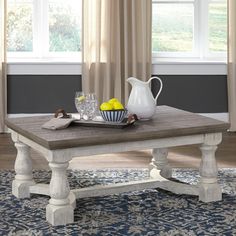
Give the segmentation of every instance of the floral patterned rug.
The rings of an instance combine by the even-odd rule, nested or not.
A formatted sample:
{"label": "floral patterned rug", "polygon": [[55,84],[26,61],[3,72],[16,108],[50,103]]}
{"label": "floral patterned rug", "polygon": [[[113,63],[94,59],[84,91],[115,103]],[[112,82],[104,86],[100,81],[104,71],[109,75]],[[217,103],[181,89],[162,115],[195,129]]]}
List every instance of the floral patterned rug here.
{"label": "floral patterned rug", "polygon": [[[0,171],[0,235],[21,236],[57,236],[76,235],[89,236],[93,235],[100,236],[119,236],[128,235],[137,236],[141,235],[154,236],[176,236],[184,235],[188,236],[199,235],[205,236],[212,235],[236,235],[236,169],[221,169],[219,172],[219,179],[224,192],[222,201],[211,203],[207,203],[199,202],[197,196],[177,195],[160,189],[146,190],[103,197],[87,198],[77,200],[77,206],[75,210],[75,223],[64,226],[53,227],[45,221],[45,208],[48,203],[49,197],[32,194],[31,199],[27,199],[19,200],[11,195],[11,183],[14,176],[14,171]],[[80,171],[68,171],[71,188],[75,188],[90,186],[97,184],[106,184],[147,178],[148,174],[148,169],[114,169],[112,170]],[[174,177],[179,180],[193,184],[197,183],[198,171],[190,169],[174,169]],[[34,171],[34,177],[37,182],[48,183],[50,179],[50,172],[46,171]]]}

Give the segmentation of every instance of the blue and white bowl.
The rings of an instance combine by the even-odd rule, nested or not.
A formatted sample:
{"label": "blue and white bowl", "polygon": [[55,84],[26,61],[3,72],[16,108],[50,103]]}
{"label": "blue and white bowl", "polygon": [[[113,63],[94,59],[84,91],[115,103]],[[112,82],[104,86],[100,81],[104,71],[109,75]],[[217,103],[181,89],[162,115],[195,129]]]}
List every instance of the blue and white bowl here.
{"label": "blue and white bowl", "polygon": [[122,122],[122,121],[127,114],[127,110],[126,109],[122,109],[120,110],[100,110],[100,113],[102,117],[105,121],[112,122]]}

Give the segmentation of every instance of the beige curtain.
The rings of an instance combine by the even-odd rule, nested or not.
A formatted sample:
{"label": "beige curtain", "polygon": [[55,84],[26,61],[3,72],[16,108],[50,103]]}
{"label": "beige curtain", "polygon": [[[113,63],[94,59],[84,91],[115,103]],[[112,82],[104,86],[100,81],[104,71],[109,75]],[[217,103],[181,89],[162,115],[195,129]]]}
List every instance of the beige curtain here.
{"label": "beige curtain", "polygon": [[4,121],[6,114],[6,37],[5,39],[6,31],[6,0],[0,0],[0,133],[4,132],[5,130]]}
{"label": "beige curtain", "polygon": [[229,116],[229,120],[231,125],[229,130],[232,131],[236,131],[236,1],[234,0],[228,0],[228,78],[228,102]]}
{"label": "beige curtain", "polygon": [[128,84],[126,81],[127,77],[133,76],[146,81],[151,75],[152,50],[151,49],[151,36],[152,0],[83,0],[83,44],[82,55],[83,59],[82,78],[82,84],[84,92],[95,92],[101,102],[113,97],[119,98],[123,102],[127,101],[129,93]]}

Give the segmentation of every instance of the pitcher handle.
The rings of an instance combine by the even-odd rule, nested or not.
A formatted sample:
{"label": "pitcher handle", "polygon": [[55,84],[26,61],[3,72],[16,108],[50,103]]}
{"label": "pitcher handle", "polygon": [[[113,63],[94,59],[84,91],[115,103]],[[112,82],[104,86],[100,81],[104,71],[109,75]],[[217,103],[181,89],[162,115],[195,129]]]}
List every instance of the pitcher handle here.
{"label": "pitcher handle", "polygon": [[159,80],[160,84],[160,88],[155,98],[154,99],[156,103],[157,101],[157,99],[160,94],[162,90],[163,86],[162,80],[158,77],[151,77],[148,81],[149,84],[153,79],[155,79]]}

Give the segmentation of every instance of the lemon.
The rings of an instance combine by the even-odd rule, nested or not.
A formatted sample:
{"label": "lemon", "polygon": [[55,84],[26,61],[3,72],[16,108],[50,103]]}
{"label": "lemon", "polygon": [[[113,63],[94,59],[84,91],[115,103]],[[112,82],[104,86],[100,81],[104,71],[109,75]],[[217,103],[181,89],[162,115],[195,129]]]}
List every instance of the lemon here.
{"label": "lemon", "polygon": [[109,100],[108,103],[112,104],[112,106],[115,102],[119,102],[119,100],[117,98],[113,98]]}
{"label": "lemon", "polygon": [[104,111],[105,110],[113,110],[113,106],[109,103],[107,102],[105,102],[100,105],[100,110]]}
{"label": "lemon", "polygon": [[85,96],[79,96],[78,98],[77,96],[77,100],[80,102],[85,100]]}
{"label": "lemon", "polygon": [[123,105],[119,102],[114,102],[113,104],[113,108],[116,110],[124,109]]}

